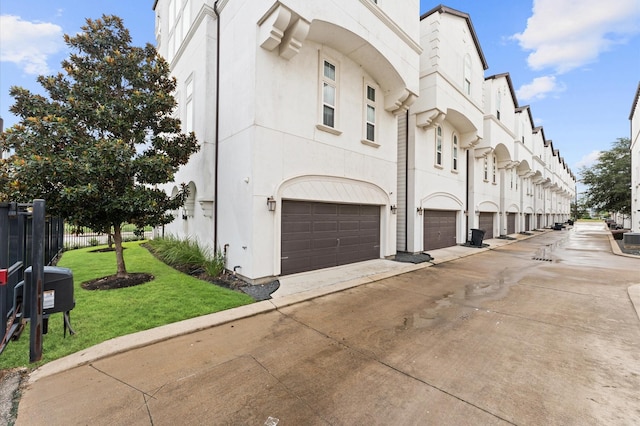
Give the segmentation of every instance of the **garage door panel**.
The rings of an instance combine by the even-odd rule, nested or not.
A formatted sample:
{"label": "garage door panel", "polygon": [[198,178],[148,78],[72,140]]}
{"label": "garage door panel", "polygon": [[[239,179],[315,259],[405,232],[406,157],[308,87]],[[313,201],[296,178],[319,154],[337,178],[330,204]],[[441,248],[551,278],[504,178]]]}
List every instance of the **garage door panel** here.
{"label": "garage door panel", "polygon": [[515,227],[516,219],[516,214],[512,213],[508,213],[507,216],[507,234],[511,234],[515,233],[516,225]]}
{"label": "garage door panel", "polygon": [[338,245],[337,238],[333,237],[329,238],[316,238],[312,240],[311,241],[311,248],[315,250],[316,249],[323,249],[327,248],[332,249],[336,247]]}
{"label": "garage door panel", "polygon": [[490,212],[481,212],[479,219],[479,229],[484,230],[485,232],[484,239],[494,238],[494,230],[493,226],[494,220],[494,214]]}
{"label": "garage door panel", "polygon": [[293,201],[284,200],[282,206],[282,247],[281,273],[287,274],[328,267],[376,258],[380,257],[380,207],[367,205],[347,205]]}
{"label": "garage door panel", "polygon": [[456,244],[457,218],[457,211],[424,210],[423,214],[424,218],[423,220],[424,230],[423,234],[424,238],[423,242],[424,250],[431,250],[448,247],[452,246]]}

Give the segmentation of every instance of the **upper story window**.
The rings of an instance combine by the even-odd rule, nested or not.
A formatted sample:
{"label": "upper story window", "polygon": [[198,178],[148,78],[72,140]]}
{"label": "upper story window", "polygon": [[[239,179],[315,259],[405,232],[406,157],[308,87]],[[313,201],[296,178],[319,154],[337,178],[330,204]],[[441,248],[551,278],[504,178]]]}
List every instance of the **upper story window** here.
{"label": "upper story window", "polygon": [[168,61],[172,60],[176,52],[180,47],[189,29],[191,22],[190,10],[191,8],[191,0],[169,0],[168,21],[169,40],[168,47]]}
{"label": "upper story window", "polygon": [[365,88],[365,140],[373,142],[376,140],[376,88],[366,83]]}
{"label": "upper story window", "polygon": [[436,134],[435,149],[436,154],[435,158],[437,167],[438,166],[442,166],[442,129],[439,125],[436,130]]}
{"label": "upper story window", "polygon": [[484,181],[488,181],[488,159],[485,155],[484,159],[483,164]]}
{"label": "upper story window", "polygon": [[336,110],[337,88],[337,68],[336,64],[332,63],[327,60],[323,60],[322,79],[322,124],[329,127],[334,128],[336,127]]}
{"label": "upper story window", "polygon": [[190,76],[187,81],[185,87],[185,116],[184,129],[186,133],[194,132],[194,124],[193,92],[193,88],[194,84],[193,80],[193,76]]}
{"label": "upper story window", "polygon": [[452,146],[452,170],[454,171],[458,171],[458,140],[457,135],[453,135]]}
{"label": "upper story window", "polygon": [[492,183],[496,184],[495,183],[497,182],[496,178],[497,170],[497,158],[494,154],[492,157]]}
{"label": "upper story window", "polygon": [[501,105],[501,97],[502,99],[501,93],[499,90],[496,94],[496,116],[498,120],[500,120],[501,114],[500,115]]}
{"label": "upper story window", "polygon": [[471,95],[471,58],[468,53],[464,58],[464,62],[463,77],[464,81],[463,82],[464,93],[467,95]]}

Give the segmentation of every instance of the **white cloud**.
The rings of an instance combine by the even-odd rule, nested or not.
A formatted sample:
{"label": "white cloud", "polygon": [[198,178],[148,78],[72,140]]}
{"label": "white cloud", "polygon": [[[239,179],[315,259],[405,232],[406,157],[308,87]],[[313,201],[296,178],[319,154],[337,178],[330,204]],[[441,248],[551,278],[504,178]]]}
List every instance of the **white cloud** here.
{"label": "white cloud", "polygon": [[548,94],[561,92],[565,90],[565,86],[562,84],[557,82],[555,76],[545,76],[534,78],[531,83],[522,85],[516,92],[516,95],[519,100],[524,101],[545,98]]}
{"label": "white cloud", "polygon": [[0,44],[2,48],[0,52],[0,61],[14,63],[21,68],[28,74],[41,75],[50,73],[47,61],[50,56],[60,51],[65,47],[63,39],[63,32],[60,26],[50,23],[24,21],[20,17],[11,15],[0,15]]}
{"label": "white cloud", "polygon": [[558,73],[564,73],[595,61],[601,53],[607,51],[615,44],[623,43],[634,34],[640,32],[640,2],[636,0],[617,0],[613,1],[591,0],[534,0],[533,15],[528,19],[526,30],[511,36],[518,41],[522,49],[533,52],[528,56],[528,66],[534,70],[551,68]]}
{"label": "white cloud", "polygon": [[582,157],[575,165],[575,169],[579,169],[583,167],[589,167],[595,163],[599,158],[601,154],[601,151],[593,151],[588,154]]}

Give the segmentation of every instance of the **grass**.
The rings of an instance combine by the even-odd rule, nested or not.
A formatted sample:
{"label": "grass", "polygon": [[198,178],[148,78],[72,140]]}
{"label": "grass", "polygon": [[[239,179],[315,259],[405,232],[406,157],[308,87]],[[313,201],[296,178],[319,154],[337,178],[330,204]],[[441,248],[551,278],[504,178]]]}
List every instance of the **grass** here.
{"label": "grass", "polygon": [[77,334],[63,338],[63,320],[61,312],[50,316],[48,334],[43,336],[43,358],[39,363],[29,364],[29,327],[28,323],[19,341],[11,341],[0,356],[0,369],[22,366],[34,367],[116,337],[178,321],[253,303],[253,299],[246,294],[226,289],[181,273],[157,259],[137,242],[124,243],[127,271],[150,273],[156,278],[152,281],[138,286],[112,290],[83,290],[80,283],[97,278],[114,274],[116,267],[114,252],[91,252],[94,247],[65,252],[57,266],[69,267],[73,271],[76,306],[71,312],[71,325]]}

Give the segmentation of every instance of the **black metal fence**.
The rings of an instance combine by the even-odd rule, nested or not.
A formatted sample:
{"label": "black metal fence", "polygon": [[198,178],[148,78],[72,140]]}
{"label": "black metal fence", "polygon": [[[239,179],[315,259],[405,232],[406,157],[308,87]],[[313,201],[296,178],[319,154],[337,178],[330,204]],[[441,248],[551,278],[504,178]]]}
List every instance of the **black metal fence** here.
{"label": "black metal fence", "polygon": [[[0,278],[0,336],[2,340],[0,344],[1,353],[9,339],[15,332],[15,328],[20,326],[16,320],[17,310],[15,299],[15,288],[23,279],[25,269],[32,266],[50,265],[54,263],[63,250],[63,244],[64,224],[61,218],[43,216],[37,224],[38,228],[39,242],[34,247],[33,234],[34,236],[33,204],[0,203],[0,270],[3,274]],[[33,265],[34,261],[41,265]],[[43,210],[44,204],[41,200]]]}
{"label": "black metal fence", "polygon": [[[69,250],[100,245],[104,245],[109,243],[109,238],[108,234],[96,232],[90,228],[86,227],[75,228],[70,226],[66,226],[64,232],[64,249]],[[153,236],[153,232],[150,228],[141,233],[136,231],[132,225],[125,225],[122,234],[123,241],[128,241],[142,239],[151,239]]]}

